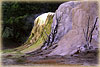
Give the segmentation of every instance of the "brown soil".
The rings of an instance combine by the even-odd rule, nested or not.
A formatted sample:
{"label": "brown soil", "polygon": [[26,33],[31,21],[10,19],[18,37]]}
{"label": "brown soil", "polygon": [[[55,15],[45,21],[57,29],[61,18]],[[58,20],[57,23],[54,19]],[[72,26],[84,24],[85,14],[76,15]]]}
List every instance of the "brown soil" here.
{"label": "brown soil", "polygon": [[96,51],[92,51],[84,53],[75,54],[71,56],[66,55],[64,56],[57,55],[53,56],[42,55],[38,56],[40,55],[36,56],[31,54],[32,55],[25,56],[27,55],[23,56],[22,56],[18,58],[10,58],[13,56],[9,57],[5,56],[7,57],[3,57],[3,64],[6,65],[73,65],[71,66],[76,65],[87,65],[94,66],[98,64],[98,51],[94,50]]}

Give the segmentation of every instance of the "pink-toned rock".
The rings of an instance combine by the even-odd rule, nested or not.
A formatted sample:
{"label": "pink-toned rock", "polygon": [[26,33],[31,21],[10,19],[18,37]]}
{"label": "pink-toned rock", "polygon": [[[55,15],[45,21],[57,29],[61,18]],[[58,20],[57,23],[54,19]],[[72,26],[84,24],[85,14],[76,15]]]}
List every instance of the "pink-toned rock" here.
{"label": "pink-toned rock", "polygon": [[[69,55],[73,54],[78,51],[81,47],[82,49],[80,50],[85,50],[85,47],[82,47],[87,44],[86,37],[85,38],[87,28],[89,27],[89,28],[88,32],[90,33],[92,28],[93,28],[94,25],[97,17],[98,17],[98,3],[93,1],[94,2],[89,2],[85,1],[87,2],[67,2],[61,5],[56,12],[55,16],[57,13],[59,13],[59,15],[57,17],[60,15],[61,16],[60,23],[59,22],[58,27],[57,32],[58,30],[56,37],[57,35],[59,39],[59,35],[60,37],[58,44],[57,42],[58,47],[53,50],[49,55]],[[99,35],[98,31],[99,33],[98,28],[98,20],[94,30],[92,34],[92,39],[93,37],[91,44],[89,45],[94,47],[92,48],[97,48],[98,46],[98,35]],[[65,30],[66,29],[67,32],[63,34],[64,35],[62,36],[61,36],[62,34],[60,34],[58,33],[63,33]],[[56,22],[54,22],[58,20],[55,20],[55,17],[54,18],[54,20],[53,24],[57,23],[56,24],[58,23]],[[75,4],[73,3],[77,3],[77,7]],[[64,27],[66,28],[64,29],[61,28]],[[73,28],[69,30],[68,30],[69,28]],[[89,21],[89,26],[88,23],[88,19]],[[65,12],[64,14],[62,13]],[[89,19],[90,16],[90,21]],[[64,26],[63,24],[64,22]],[[60,30],[62,29],[62,31]],[[62,12],[59,12],[60,11]],[[72,21],[69,21],[70,20]]]}

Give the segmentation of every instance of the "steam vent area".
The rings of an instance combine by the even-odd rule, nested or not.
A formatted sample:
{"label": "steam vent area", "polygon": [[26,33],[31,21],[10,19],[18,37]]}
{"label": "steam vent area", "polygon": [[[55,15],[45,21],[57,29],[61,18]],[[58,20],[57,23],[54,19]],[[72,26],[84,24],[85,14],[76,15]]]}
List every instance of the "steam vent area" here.
{"label": "steam vent area", "polygon": [[42,3],[34,2],[30,3],[26,2],[27,3],[21,2],[3,2],[2,5],[2,10],[3,14],[2,19],[3,20],[2,27],[2,64],[5,65],[33,65],[31,66],[40,65],[44,65],[42,66],[49,65],[64,65],[69,66],[67,65],[76,66],[74,65],[81,66],[97,66],[99,61],[98,53],[99,53],[99,28],[99,6],[97,1],[81,1],[83,2],[77,1],[67,1],[65,2],[41,2]]}

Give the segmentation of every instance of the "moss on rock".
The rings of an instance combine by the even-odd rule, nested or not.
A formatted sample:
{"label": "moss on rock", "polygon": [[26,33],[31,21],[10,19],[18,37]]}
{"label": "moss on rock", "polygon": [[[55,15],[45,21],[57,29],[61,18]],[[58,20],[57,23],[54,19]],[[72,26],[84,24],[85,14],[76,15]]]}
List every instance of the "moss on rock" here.
{"label": "moss on rock", "polygon": [[50,35],[51,30],[51,26],[53,19],[54,13],[50,12],[46,13],[45,13],[37,17],[34,22],[34,26],[28,39],[23,45],[17,48],[14,49],[18,49],[16,50],[21,51],[23,53],[31,52],[32,51],[36,50],[36,49],[41,47],[46,40],[47,40],[49,35]]}

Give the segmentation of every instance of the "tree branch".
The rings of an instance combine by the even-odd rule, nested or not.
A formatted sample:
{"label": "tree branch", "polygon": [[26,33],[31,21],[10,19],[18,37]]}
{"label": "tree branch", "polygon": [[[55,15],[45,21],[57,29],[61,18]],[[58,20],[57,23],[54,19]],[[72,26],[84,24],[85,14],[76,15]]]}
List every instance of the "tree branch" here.
{"label": "tree branch", "polygon": [[92,34],[96,26],[97,21],[98,17],[97,17],[93,27],[92,28],[90,33],[89,36],[90,37],[89,41],[91,44],[92,38]]}

